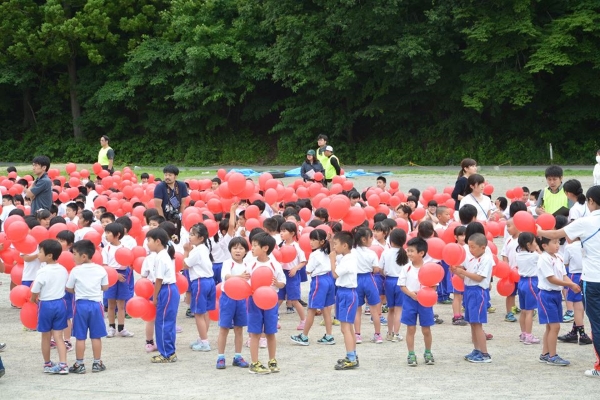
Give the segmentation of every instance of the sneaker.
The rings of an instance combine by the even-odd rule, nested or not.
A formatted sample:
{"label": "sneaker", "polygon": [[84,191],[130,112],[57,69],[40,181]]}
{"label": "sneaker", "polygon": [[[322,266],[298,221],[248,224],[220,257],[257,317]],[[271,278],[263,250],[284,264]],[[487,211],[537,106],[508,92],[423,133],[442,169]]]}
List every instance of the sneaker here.
{"label": "sneaker", "polygon": [[307,346],[309,345],[309,341],[308,337],[304,336],[304,334],[300,333],[302,334],[294,335],[290,336],[290,339],[295,343],[303,346]]}
{"label": "sneaker", "polygon": [[336,343],[334,338],[332,335],[328,335],[326,333],[322,338],[318,339],[317,342],[318,344],[331,345],[335,345]]}
{"label": "sneaker", "polygon": [[67,352],[71,352],[74,348],[70,341],[64,341]]}
{"label": "sneaker", "polygon": [[491,363],[492,361],[491,355],[488,353],[482,353],[482,358],[483,356],[484,363]]}
{"label": "sneaker", "polygon": [[428,365],[434,365],[435,363],[434,357],[433,356],[431,352],[425,352],[424,354],[425,364]]}
{"label": "sneaker", "polygon": [[389,311],[389,307],[386,305],[382,305],[382,313],[388,313]]}
{"label": "sneaker", "polygon": [[233,359],[232,365],[235,366],[242,368],[247,368],[249,367],[249,363],[245,361],[243,357],[239,356],[235,357]]}
{"label": "sneaker", "polygon": [[341,322],[337,319],[333,318],[332,323],[333,326],[340,326],[341,324]]}
{"label": "sneaker", "polygon": [[50,348],[52,349],[56,349],[56,342],[54,340],[50,340]]}
{"label": "sneaker", "polygon": [[453,317],[452,320],[452,325],[460,326],[464,326],[469,325],[468,322],[466,322],[463,316],[459,317]]}
{"label": "sneaker", "polygon": [[434,315],[434,320],[435,324],[443,324],[443,322],[445,322],[436,315],[438,314]]}
{"label": "sneaker", "polygon": [[491,358],[488,354],[485,358],[482,352],[478,351],[476,351],[476,353],[471,356],[467,361],[471,362],[472,363],[489,363],[491,362]]}
{"label": "sneaker", "polygon": [[249,367],[249,373],[256,374],[270,374],[271,370],[263,365],[260,361],[256,361],[258,362],[251,363]]}
{"label": "sneaker", "polygon": [[307,303],[301,299],[298,300],[298,301],[303,307],[307,307]]}
{"label": "sneaker", "polygon": [[362,336],[359,334],[355,334],[356,345],[357,344],[362,344]]}
{"label": "sneaker", "polygon": [[574,311],[570,310],[567,310],[563,316],[563,322],[566,323],[572,322],[574,319]]}
{"label": "sneaker", "polygon": [[84,374],[86,373],[86,369],[84,364],[79,364],[76,362],[75,362],[72,367],[71,367],[67,370],[71,373],[80,374]]}
{"label": "sneaker", "polygon": [[210,352],[211,350],[211,348],[209,343],[205,343],[199,342],[201,343],[197,343],[191,347],[193,351]]}
{"label": "sneaker", "polygon": [[225,358],[218,358],[216,364],[216,369],[225,369],[226,367],[226,363]]}
{"label": "sneaker", "polygon": [[183,328],[179,326],[176,326],[176,333],[181,333],[183,332]]}
{"label": "sneaker", "polygon": [[51,361],[44,363],[43,368],[43,372],[46,373],[52,373],[53,368],[57,365]]}
{"label": "sneaker", "polygon": [[128,314],[126,312],[125,317],[125,319],[132,319],[132,317]]}
{"label": "sneaker", "polygon": [[169,357],[165,357],[161,354],[151,357],[151,363],[172,363],[177,361],[177,357],[175,353]]}
{"label": "sneaker", "polygon": [[584,373],[585,376],[592,377],[600,378],[600,371],[596,370],[597,369],[593,369],[591,370],[586,370]]}
{"label": "sneaker", "polygon": [[496,308],[494,307],[489,307],[487,310],[488,313],[494,313],[496,312]]}
{"label": "sneaker", "polygon": [[92,368],[92,372],[94,373],[101,372],[106,370],[106,367],[101,360],[97,362],[93,362]]}
{"label": "sneaker", "polygon": [[383,339],[381,335],[379,334],[374,334],[373,339],[372,337],[371,342],[378,344],[379,344],[383,343]]}
{"label": "sneaker", "polygon": [[371,315],[370,307],[368,306],[366,306],[365,309],[364,314],[367,315]]}
{"label": "sneaker", "polygon": [[514,314],[517,314],[521,312],[521,309],[516,306],[512,306],[511,308],[511,312]]}
{"label": "sneaker", "polygon": [[[191,349],[195,346],[202,343],[201,342],[201,341],[198,337],[196,340],[190,343],[189,348]],[[248,346],[249,348],[250,338],[248,338],[247,344],[247,348]]]}
{"label": "sneaker", "polygon": [[125,329],[121,330],[123,331],[118,332],[118,336],[123,337],[133,337],[134,335],[135,334],[128,331]]}
{"label": "sneaker", "polygon": [[519,335],[519,341],[522,342],[526,339],[527,334],[525,332],[521,332]]}
{"label": "sneaker", "polygon": [[572,331],[570,331],[570,332],[564,335],[560,336],[558,336],[558,340],[562,342],[569,343],[578,343],[578,336],[576,332]]}
{"label": "sneaker", "polygon": [[439,304],[448,305],[452,304],[454,302],[450,299],[445,299],[447,300],[444,300],[440,302],[438,302]]}
{"label": "sneaker", "polygon": [[486,338],[486,340],[492,340],[494,336],[490,333],[485,333],[484,331]]}
{"label": "sneaker", "polygon": [[385,317],[381,316],[380,319],[380,321],[381,325],[386,326],[388,325],[388,321]]}
{"label": "sneaker", "polygon": [[540,343],[540,339],[536,337],[532,334],[526,334],[526,336],[524,340],[523,339],[523,344],[528,345],[538,344]]}
{"label": "sneaker", "polygon": [[185,314],[187,318],[194,318],[194,314],[192,312],[190,308],[187,309]]}
{"label": "sneaker", "polygon": [[404,339],[402,335],[399,334],[395,334],[393,340],[392,338],[392,342],[396,342],[401,341]]}
{"label": "sneaker", "polygon": [[477,353],[477,350],[473,349],[472,351],[463,357],[465,361],[466,359],[467,361]]}
{"label": "sneaker", "polygon": [[305,324],[305,320],[301,321],[300,322],[296,329],[299,330],[304,330]]}
{"label": "sneaker", "polygon": [[415,354],[413,353],[414,354],[409,354],[407,358],[407,362],[409,366],[416,367],[417,365],[417,359]]}
{"label": "sneaker", "polygon": [[291,314],[295,313],[295,311],[293,307],[287,307],[286,310],[286,314]]}
{"label": "sneaker", "polygon": [[389,342],[393,341],[393,340],[395,336],[393,333],[394,332],[388,332],[386,336],[386,341],[391,341]]}
{"label": "sneaker", "polygon": [[[337,362],[338,366],[340,364],[343,364],[345,362],[349,362],[349,361],[348,357],[346,357],[342,359],[338,359]],[[356,367],[354,368],[358,368],[360,365],[358,356],[356,356]]]}
{"label": "sneaker", "polygon": [[513,313],[511,312],[510,312],[505,315],[505,319],[503,319],[507,322],[516,322],[517,320]]}
{"label": "sneaker", "polygon": [[259,341],[259,348],[267,348],[267,342],[266,338],[260,338]]}
{"label": "sneaker", "polygon": [[540,354],[539,358],[539,362],[542,363],[547,363],[549,359],[549,353],[545,353],[547,354]]}
{"label": "sneaker", "polygon": [[44,371],[45,373],[54,374],[60,374],[65,375],[69,373],[69,368],[66,364],[62,363],[64,364],[55,364],[55,365],[51,367],[46,371],[46,367]]}
{"label": "sneaker", "polygon": [[268,367],[271,373],[276,373],[280,372],[280,368],[278,366],[277,360],[275,359],[270,359],[268,363]]}
{"label": "sneaker", "polygon": [[116,333],[116,329],[111,327],[110,326],[107,330],[107,338],[112,338],[114,337]]}
{"label": "sneaker", "polygon": [[592,339],[586,334],[585,333],[579,336],[579,345],[588,345],[593,343]]}
{"label": "sneaker", "polygon": [[154,344],[146,344],[145,347],[145,351],[148,353],[152,352],[157,351],[157,346]]}
{"label": "sneaker", "polygon": [[570,362],[567,360],[562,359],[558,354],[552,357],[549,357],[546,363],[549,365],[558,366],[566,366],[570,365]]}
{"label": "sneaker", "polygon": [[334,367],[335,370],[346,370],[358,368],[358,359],[352,361],[347,358],[345,358],[341,360],[338,360],[338,362]]}

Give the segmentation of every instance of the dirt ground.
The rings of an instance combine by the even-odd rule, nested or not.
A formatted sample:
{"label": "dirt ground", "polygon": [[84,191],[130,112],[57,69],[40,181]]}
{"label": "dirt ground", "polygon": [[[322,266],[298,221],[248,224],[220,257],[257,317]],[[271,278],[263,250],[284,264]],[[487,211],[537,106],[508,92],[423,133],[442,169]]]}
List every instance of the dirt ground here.
{"label": "dirt ground", "polygon": [[[315,324],[310,334],[311,346],[303,347],[292,344],[289,337],[297,333],[298,315],[281,313],[281,329],[277,336],[277,357],[282,373],[265,376],[257,376],[230,365],[233,354],[233,336],[231,332],[226,352],[227,370],[215,370],[217,352],[195,353],[187,346],[197,335],[193,319],[186,318],[184,304],[180,306],[178,323],[184,331],[177,336],[178,362],[173,364],[150,364],[150,356],[144,352],[144,326],[141,320],[127,320],[126,326],[136,337],[103,339],[103,358],[107,368],[106,372],[91,374],[91,348],[89,342],[86,352],[87,375],[51,376],[43,374],[40,347],[40,334],[22,331],[18,311],[10,308],[8,297],[10,276],[0,273],[0,342],[7,342],[7,349],[1,354],[7,373],[0,380],[0,399],[57,399],[65,396],[83,398],[157,399],[170,397],[187,398],[267,398],[276,396],[287,399],[316,399],[340,397],[365,398],[401,397],[424,398],[445,397],[480,398],[546,398],[550,392],[561,398],[571,397],[592,398],[598,387],[598,382],[583,376],[583,371],[591,367],[594,360],[592,347],[558,343],[558,353],[573,363],[568,367],[552,367],[538,362],[541,345],[526,346],[518,342],[519,324],[504,322],[504,298],[493,291],[492,302],[499,310],[490,316],[485,330],[495,336],[487,345],[493,358],[492,364],[470,364],[461,358],[471,350],[469,327],[451,326],[451,305],[436,305],[435,310],[446,323],[433,327],[433,351],[436,361],[435,366],[425,366],[422,359],[423,343],[421,334],[417,333],[416,350],[420,365],[413,369],[406,365],[406,342],[375,344],[366,341],[357,348],[361,368],[350,371],[335,371],[333,367],[337,359],[346,356],[340,329],[334,326],[335,346],[318,346],[315,341],[324,334],[324,327]],[[399,179],[402,191],[414,187],[422,189],[433,184],[440,192],[445,186],[454,184],[455,177],[428,175],[401,175],[389,179]],[[502,176],[488,179],[496,188],[494,197],[517,185],[525,185],[534,190],[544,187],[545,180],[542,172],[539,177]],[[368,316],[363,316],[363,338],[372,336],[373,329]],[[375,177],[366,177],[355,181],[358,188],[374,185]],[[210,345],[216,350],[217,326],[214,322],[209,333]],[[579,177],[585,189],[592,183],[591,174],[589,178]],[[535,322],[534,334],[541,337],[544,328]],[[267,362],[267,350],[261,349],[260,360]],[[305,299],[308,293],[308,284],[304,284],[302,293]],[[68,353],[68,363],[72,364],[76,355]],[[243,348],[243,355],[249,361],[249,349]],[[565,333],[570,327],[563,323],[560,333]],[[58,357],[53,350],[54,361]]]}

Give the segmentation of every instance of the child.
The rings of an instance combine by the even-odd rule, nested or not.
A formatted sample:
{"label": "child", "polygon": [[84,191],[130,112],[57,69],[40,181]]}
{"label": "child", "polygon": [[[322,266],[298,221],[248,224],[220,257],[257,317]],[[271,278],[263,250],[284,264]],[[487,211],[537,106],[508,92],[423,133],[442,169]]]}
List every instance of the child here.
{"label": "child", "polygon": [[437,209],[438,205],[437,201],[433,200],[430,200],[427,207],[425,216],[422,220],[429,221],[430,221],[435,225],[439,222],[437,218]]}
{"label": "child", "polygon": [[[155,272],[154,270],[156,253],[149,253],[144,259],[141,268],[140,273],[141,277],[149,279],[154,285],[156,279]],[[155,320],[146,321],[145,326],[145,333],[146,337],[145,352],[150,353],[158,350],[154,340]],[[145,242],[147,245],[147,238],[145,238]]]}
{"label": "child", "polygon": [[334,345],[335,341],[332,335],[332,322],[331,307],[335,302],[335,283],[331,274],[331,263],[329,258],[330,250],[329,243],[327,240],[327,233],[321,229],[315,229],[309,233],[310,243],[312,251],[307,264],[306,269],[307,273],[311,275],[311,280],[309,296],[307,317],[303,332],[297,335],[292,335],[291,340],[295,343],[306,346],[310,345],[309,344],[308,334],[312,326],[318,309],[322,310],[323,316],[325,322],[326,332],[324,336],[316,341],[319,344]]}
{"label": "child", "polygon": [[212,351],[208,339],[208,332],[210,321],[208,312],[216,309],[216,294],[215,279],[213,279],[213,267],[208,230],[204,224],[198,223],[190,229],[189,238],[190,242],[184,245],[184,268],[189,270],[189,275],[191,283],[191,302],[190,307],[195,319],[196,325],[198,332],[198,339],[190,344],[190,348],[194,351],[201,351],[205,352]]}
{"label": "child", "polygon": [[[571,302],[574,310],[573,317],[573,326],[571,331],[565,335],[558,337],[558,340],[569,343],[578,343],[582,345],[592,344],[592,339],[585,333],[584,326],[584,316],[583,297],[582,293],[576,293],[569,288],[566,297],[567,304]],[[568,276],[575,284],[579,285],[581,280],[581,273],[583,268],[582,261],[583,256],[581,242],[578,240],[566,244],[564,251],[564,261],[565,267],[568,267]],[[564,323],[564,315],[563,320]]]}
{"label": "child", "polygon": [[[276,358],[276,349],[277,317],[278,304],[267,310],[262,310],[255,303],[252,295],[248,299],[248,331],[250,335],[250,340],[251,364],[248,372],[255,374],[261,374],[276,373],[280,371]],[[276,261],[270,259],[269,256],[276,245],[275,239],[267,233],[260,233],[252,237],[252,253],[256,260],[247,270],[250,275],[259,267],[266,266],[273,270],[273,282],[272,287],[276,290],[283,288],[286,284],[286,277],[283,272],[281,265]],[[266,367],[258,360],[259,342],[259,338],[263,332],[266,336],[269,358],[268,367]]]}
{"label": "child", "polygon": [[[106,239],[108,244],[103,248],[102,253],[103,264],[118,271],[118,281],[106,291],[106,297],[108,300],[108,315],[109,327],[107,331],[107,338],[112,338],[117,334],[122,337],[132,337],[135,335],[124,328],[125,312],[125,301],[131,297],[128,280],[131,279],[132,271],[128,266],[123,266],[116,261],[115,254],[119,248],[124,248],[120,241],[124,234],[124,229],[122,225],[116,222],[108,224],[105,228]],[[115,326],[115,306],[117,309],[117,314],[118,326]],[[118,327],[118,331],[114,328]]]}
{"label": "child", "polygon": [[71,222],[75,224],[76,225],[78,225],[78,221],[79,217],[78,216],[78,212],[79,208],[75,202],[71,202],[66,205],[66,218],[67,222]]}
{"label": "child", "polygon": [[[241,354],[243,339],[243,327],[248,325],[247,303],[246,299],[238,300],[234,300],[227,296],[224,287],[219,302],[219,318],[218,353],[216,369],[226,369],[225,354],[225,348],[227,341],[229,330],[233,328],[235,353],[233,360],[232,365],[247,369],[250,365],[244,359]],[[234,237],[229,243],[229,251],[231,255],[231,259],[225,261],[221,270],[222,278],[223,283],[232,277],[239,277],[246,280],[251,279],[243,260],[249,250],[248,244],[245,238],[239,237]]]}
{"label": "child", "polygon": [[[452,307],[453,313],[452,324],[458,326],[464,326],[468,325],[463,316],[461,312],[462,302],[463,304],[463,292],[458,290],[453,287],[453,294]],[[465,234],[466,228],[463,226],[459,226],[454,229],[454,234],[456,241],[456,243],[464,247],[465,245]],[[452,269],[452,265],[450,268]]]}
{"label": "child", "polygon": [[[519,234],[520,233],[516,227],[512,218],[510,218],[505,225],[509,236],[505,240],[501,253],[502,260],[508,264],[512,268],[517,267],[516,259]],[[516,322],[517,320],[512,310],[515,305],[515,297],[517,293],[517,287],[508,297],[506,295],[506,309],[505,322]]]}
{"label": "child", "polygon": [[86,210],[82,210],[81,216],[78,220],[78,225],[79,229],[75,231],[74,241],[82,240],[87,233],[94,230],[91,226],[94,221],[94,215],[92,211]]}
{"label": "child", "polygon": [[360,311],[357,310],[357,294],[356,289],[358,285],[357,272],[357,263],[355,254],[351,251],[353,244],[352,234],[346,231],[342,231],[335,234],[332,241],[332,251],[330,254],[330,260],[332,271],[332,276],[336,279],[335,283],[337,288],[336,299],[336,317],[341,321],[341,331],[344,338],[344,342],[346,350],[346,357],[338,360],[334,368],[338,370],[354,369],[359,367],[359,361],[356,352],[356,342],[354,329],[353,325],[356,318],[360,318]]}
{"label": "child", "polygon": [[382,273],[385,277],[385,290],[389,308],[388,323],[388,331],[385,339],[392,342],[397,342],[404,339],[400,334],[400,319],[402,311],[402,306],[404,294],[398,284],[398,280],[402,267],[408,263],[407,254],[403,247],[406,241],[406,233],[400,229],[393,229],[389,236],[390,248],[383,251],[380,260]]}
{"label": "child", "polygon": [[538,304],[538,297],[539,291],[538,287],[537,266],[539,255],[539,249],[537,240],[534,234],[527,232],[519,233],[518,240],[518,246],[516,256],[516,262],[520,278],[518,284],[519,304],[521,311],[519,320],[521,331],[519,338],[525,345],[539,344],[541,340],[532,334],[532,330],[534,313]]}
{"label": "child", "polygon": [[284,222],[280,228],[280,233],[282,241],[280,248],[285,245],[294,247],[296,251],[296,257],[290,262],[282,264],[282,268],[286,278],[286,283],[284,288],[278,292],[278,305],[280,306],[284,299],[287,299],[298,314],[300,322],[296,329],[303,331],[305,327],[305,312],[303,307],[299,302],[301,295],[301,276],[299,272],[307,263],[304,252],[297,243],[297,227],[295,223],[291,222]]}
{"label": "child", "polygon": [[417,237],[408,241],[406,250],[407,258],[411,261],[402,267],[397,283],[404,294],[401,322],[407,325],[406,341],[409,353],[407,358],[408,366],[417,366],[417,359],[414,350],[414,339],[416,331],[417,316],[424,336],[425,348],[424,358],[426,365],[433,365],[435,361],[431,351],[432,341],[431,326],[435,324],[433,309],[432,307],[425,307],[420,304],[417,299],[417,294],[421,289],[421,285],[419,281],[418,274],[420,269],[424,263],[423,259],[427,253],[428,248],[427,243],[424,239]]}
{"label": "child", "polygon": [[559,240],[555,239],[541,238],[543,252],[538,261],[538,272],[537,270],[539,293],[539,299],[538,311],[540,324],[547,325],[543,337],[543,346],[542,353],[539,358],[540,362],[550,365],[561,366],[568,366],[570,362],[561,358],[556,351],[558,334],[562,320],[562,296],[561,291],[563,287],[568,287],[575,293],[581,293],[581,288],[568,278],[562,259],[557,254],[559,250]]}
{"label": "child", "polygon": [[104,322],[104,316],[102,306],[102,292],[108,290],[108,276],[106,270],[100,266],[91,262],[96,247],[90,240],[82,240],[73,244],[73,257],[76,265],[70,273],[66,286],[66,290],[75,294],[75,303],[73,323],[73,334],[76,339],[76,362],[69,369],[69,373],[84,374],[86,370],[84,363],[85,343],[88,333],[92,343],[93,359],[92,372],[100,372],[107,369],[101,360],[101,353],[102,347],[101,338],[107,334]]}
{"label": "child", "polygon": [[384,192],[386,191],[386,187],[387,181],[385,177],[383,176],[378,176],[376,180],[376,187],[380,189]]}
{"label": "child", "polygon": [[171,363],[177,361],[175,344],[176,334],[176,321],[180,296],[176,283],[176,274],[174,260],[174,248],[169,243],[170,240],[168,234],[162,228],[157,228],[147,232],[148,246],[151,252],[156,253],[154,260],[154,270],[155,282],[153,299],[153,303],[156,307],[156,316],[155,323],[157,348],[160,354],[151,358],[151,363]]}
{"label": "child", "polygon": [[480,233],[471,234],[468,240],[469,251],[463,265],[458,267],[453,267],[453,272],[464,280],[465,286],[464,298],[465,312],[465,320],[471,325],[471,334],[474,350],[465,356],[465,360],[474,363],[491,363],[491,357],[487,350],[486,335],[483,329],[483,323],[487,323],[486,301],[487,297],[485,293],[489,288],[493,262],[493,258],[486,252],[487,244],[487,239],[484,234]]}
{"label": "child", "polygon": [[36,212],[36,218],[41,226],[47,229],[48,229],[50,224],[50,220],[52,215],[50,211],[45,209],[43,209]]}
{"label": "child", "polygon": [[8,217],[10,212],[17,208],[14,204],[14,199],[12,195],[8,194],[4,194],[2,197],[2,212],[0,215],[0,231],[3,231],[2,227],[4,222]]}
{"label": "child", "polygon": [[230,210],[230,219],[225,218],[219,222],[219,231],[214,237],[209,239],[209,244],[211,249],[213,272],[213,278],[216,284],[221,283],[221,270],[223,262],[229,258],[228,246],[229,242],[235,234],[235,212],[238,206],[238,203],[232,203]]}
{"label": "child", "polygon": [[467,189],[467,195],[463,197],[460,203],[461,208],[468,204],[475,206],[477,210],[477,215],[476,219],[479,221],[487,221],[491,214],[492,204],[490,198],[483,194],[483,192],[485,185],[485,180],[483,176],[478,174],[469,175],[468,182],[469,186]]}
{"label": "child", "polygon": [[[63,337],[55,338],[51,342],[51,348],[56,347],[55,339],[63,340],[68,352],[72,351],[73,347],[70,341],[72,332],[73,307],[74,303],[74,297],[72,293],[65,291],[64,300],[67,307],[67,328],[63,332]],[[74,233],[68,230],[64,230],[57,234],[56,239],[61,245],[62,251],[72,252],[71,249],[74,243]]]}
{"label": "child", "polygon": [[569,202],[566,194],[563,188],[562,183],[563,171],[561,167],[556,165],[552,165],[545,169],[545,175],[548,187],[541,191],[540,192],[537,200],[535,212],[538,216],[544,213],[548,213],[553,214],[561,209],[569,209]]}
{"label": "child", "polygon": [[448,207],[444,206],[438,206],[436,209],[436,216],[438,221],[437,224],[435,224],[434,228],[436,231],[440,229],[445,230],[447,229],[452,218],[452,216]]}
{"label": "child", "polygon": [[59,241],[48,239],[40,243],[38,257],[41,263],[46,263],[38,272],[31,289],[32,294],[31,302],[35,304],[39,298],[38,313],[38,321],[37,330],[42,333],[41,349],[44,360],[44,372],[52,374],[68,374],[67,353],[65,342],[59,339],[56,345],[59,356],[59,364],[54,364],[50,358],[50,342],[52,337],[63,338],[63,330],[67,328],[67,307],[64,298],[68,275],[67,269],[56,262],[63,251]]}

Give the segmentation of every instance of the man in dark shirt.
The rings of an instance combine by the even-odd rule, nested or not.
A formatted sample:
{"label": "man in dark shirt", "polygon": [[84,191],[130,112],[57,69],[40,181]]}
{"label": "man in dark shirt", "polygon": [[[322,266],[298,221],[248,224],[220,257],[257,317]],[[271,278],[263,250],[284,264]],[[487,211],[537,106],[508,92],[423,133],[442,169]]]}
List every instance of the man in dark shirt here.
{"label": "man in dark shirt", "polygon": [[31,199],[31,211],[34,215],[38,210],[43,209],[50,210],[52,203],[52,182],[48,176],[47,172],[50,166],[50,159],[46,156],[38,156],[33,159],[33,174],[38,177],[34,182],[33,186],[25,192],[27,198]]}
{"label": "man in dark shirt", "polygon": [[164,180],[156,185],[154,192],[154,200],[155,206],[159,214],[169,221],[176,223],[179,229],[181,228],[181,215],[185,208],[185,199],[189,196],[185,183],[176,180],[180,170],[175,166],[169,165],[163,168]]}

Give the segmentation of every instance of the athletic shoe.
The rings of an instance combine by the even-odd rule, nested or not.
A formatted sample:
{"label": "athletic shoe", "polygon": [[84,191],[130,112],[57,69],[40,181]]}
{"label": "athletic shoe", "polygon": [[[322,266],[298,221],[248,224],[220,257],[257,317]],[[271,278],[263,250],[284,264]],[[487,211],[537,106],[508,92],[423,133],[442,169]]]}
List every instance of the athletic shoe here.
{"label": "athletic shoe", "polygon": [[359,334],[355,334],[356,345],[357,344],[362,344],[362,336]]}
{"label": "athletic shoe", "polygon": [[453,303],[454,302],[450,299],[445,299],[447,300],[443,300],[437,303],[440,303],[438,304],[449,305]]}
{"label": "athletic shoe", "polygon": [[275,359],[271,359],[268,363],[268,368],[270,369],[271,373],[276,373],[280,372],[280,368],[278,366],[277,360]]}
{"label": "athletic shoe", "polygon": [[521,309],[516,306],[512,306],[511,308],[511,312],[514,314],[517,314],[521,312]]}
{"label": "athletic shoe", "polygon": [[505,315],[505,319],[503,319],[507,322],[516,322],[517,320],[513,313],[511,312],[510,312]]}
{"label": "athletic shoe", "polygon": [[97,362],[93,362],[92,368],[92,372],[94,373],[101,372],[106,370],[106,367],[101,360]]}
{"label": "athletic shoe", "polygon": [[307,307],[307,303],[301,299],[298,300],[298,301],[303,307]]}
{"label": "athletic shoe", "polygon": [[56,342],[54,340],[50,340],[50,348],[52,349],[56,349]]}
{"label": "athletic shoe", "polygon": [[183,332],[183,328],[179,326],[176,326],[176,333],[181,333]]}
{"label": "athletic shoe", "polygon": [[301,320],[299,324],[296,329],[299,330],[304,330],[305,324],[305,320]]}
{"label": "athletic shoe", "polygon": [[249,373],[256,374],[270,374],[271,370],[263,365],[260,361],[256,361],[258,362],[251,363],[249,369]]}
{"label": "athletic shoe", "polygon": [[387,326],[388,325],[388,321],[385,317],[381,316],[380,319],[380,324],[384,326]]}
{"label": "athletic shoe", "polygon": [[318,339],[317,342],[319,344],[329,345],[333,345],[336,344],[334,337],[331,335],[329,335],[325,334],[322,338]]}
{"label": "athletic shoe", "polygon": [[44,373],[52,373],[52,369],[58,364],[56,364],[51,361],[44,363],[43,370]]}
{"label": "athletic shoe", "polygon": [[249,367],[249,363],[245,361],[243,357],[239,356],[235,357],[233,359],[232,365],[235,366],[242,368],[247,368]]}
{"label": "athletic shoe", "polygon": [[177,361],[177,357],[175,353],[169,357],[164,357],[164,356],[160,354],[152,357],[151,359],[151,363],[172,363]]}
{"label": "athletic shoe", "polygon": [[8,346],[4,343],[0,343],[0,352],[4,351],[6,348]]}
{"label": "athletic shoe", "polygon": [[523,339],[523,344],[528,345],[538,344],[540,343],[540,339],[536,337],[532,334],[526,334],[526,336],[524,340]]}
{"label": "athletic shoe", "polygon": [[157,351],[157,346],[154,344],[146,344],[145,346],[145,350],[147,353],[151,353],[152,352]]}
{"label": "athletic shoe", "polygon": [[562,342],[569,343],[578,343],[578,337],[577,332],[571,331],[570,332],[564,335],[560,336],[558,336],[558,340]]}
{"label": "athletic shoe", "polygon": [[409,366],[415,367],[418,365],[416,356],[413,352],[413,354],[409,354],[407,358],[407,362]]}
{"label": "athletic shoe", "polygon": [[370,307],[368,306],[366,306],[365,309],[364,314],[367,315],[371,315]]}
{"label": "athletic shoe", "polygon": [[290,336],[290,339],[295,343],[304,346],[308,346],[309,344],[309,339],[305,335],[301,333],[302,334],[294,335]]}
{"label": "athletic shoe", "polygon": [[291,314],[295,313],[295,311],[293,307],[287,307],[286,310],[286,314]]}
{"label": "athletic shoe", "polygon": [[225,369],[226,367],[226,363],[225,358],[218,358],[217,361],[216,365],[216,369]]}
{"label": "athletic shoe", "polygon": [[474,355],[469,358],[468,361],[472,363],[490,363],[492,358],[488,355],[484,357],[483,353],[479,351],[477,351]]}
{"label": "athletic shoe", "polygon": [[66,363],[60,363],[62,364],[57,364],[50,368],[49,374],[59,374],[64,375],[69,374],[69,368]]}
{"label": "athletic shoe", "polygon": [[69,372],[71,373],[80,374],[84,374],[86,373],[86,369],[84,364],[79,364],[76,362],[75,362],[72,367],[69,368]]}
{"label": "athletic shoe", "polygon": [[393,341],[394,335],[394,333],[392,332],[388,332],[386,335],[386,341]]}
{"label": "athletic shoe", "polygon": [[185,314],[187,318],[194,318],[194,314],[192,313],[190,308],[187,309]]}
{"label": "athletic shoe", "polygon": [[563,316],[563,322],[566,323],[573,322],[574,318],[574,311],[570,310],[567,310]]}
{"label": "athletic shoe", "polygon": [[494,313],[496,312],[496,308],[494,307],[489,307],[487,310],[488,313]]}
{"label": "athletic shoe", "polygon": [[110,326],[107,330],[107,338],[112,338],[114,337],[116,333],[116,329],[111,327]]}
{"label": "athletic shoe", "polygon": [[524,341],[527,335],[525,332],[521,332],[519,335],[519,341],[522,342]]}
{"label": "athletic shoe", "polygon": [[388,313],[389,309],[387,305],[382,305],[382,313]]}
{"label": "athletic shoe", "polygon": [[[600,378],[600,371],[596,370],[597,369],[593,369],[591,370],[586,370],[584,373],[585,376],[590,377]],[[1,375],[1,370],[0,372],[0,377]]]}
{"label": "athletic shoe", "polygon": [[434,357],[433,356],[431,352],[425,352],[424,354],[425,364],[428,365],[434,365],[435,363]]}
{"label": "athletic shoe", "polygon": [[482,353],[482,358],[483,356],[484,363],[491,363],[492,361],[491,355],[488,353]]}
{"label": "athletic shoe", "polygon": [[268,339],[260,337],[262,338],[259,339],[259,348],[267,348],[267,340]]}
{"label": "athletic shoe", "polygon": [[444,321],[437,316],[437,314],[434,315],[434,320],[435,324],[443,324]]}
{"label": "athletic shoe", "polygon": [[556,355],[552,357],[550,357],[548,358],[547,363],[548,365],[559,366],[566,366],[570,365],[570,362],[567,360],[562,359],[560,356]]}
{"label": "athletic shoe", "polygon": [[71,352],[74,348],[70,341],[64,341],[67,352]]}
{"label": "athletic shoe", "polygon": [[494,336],[492,334],[488,333],[485,333],[484,331],[486,338],[486,340],[492,340]]}
{"label": "athletic shoe", "polygon": [[133,337],[134,335],[135,334],[128,331],[125,329],[121,330],[123,331],[118,332],[118,335],[121,337]]}
{"label": "athletic shoe", "polygon": [[126,312],[125,317],[125,319],[132,319],[132,317],[128,314]]}
{"label": "athletic shoe", "polygon": [[335,370],[346,370],[358,368],[358,360],[356,360],[352,361],[347,358],[340,360],[343,362],[338,362],[334,367]]}
{"label": "athletic shoe", "polygon": [[463,316],[459,316],[461,317],[453,317],[452,320],[452,325],[460,326],[464,326],[469,325],[468,322],[466,322]]}
{"label": "athletic shoe", "polygon": [[592,344],[593,342],[591,338],[586,334],[585,333],[579,336],[579,345],[585,345]]}
{"label": "athletic shoe", "polygon": [[201,343],[196,343],[192,348],[193,351],[210,352],[211,350],[210,344],[209,343],[205,343],[199,342]]}
{"label": "athletic shoe", "polygon": [[341,324],[341,322],[337,319],[333,318],[332,323],[333,326],[340,326]]}
{"label": "athletic shoe", "polygon": [[465,358],[463,359],[468,361],[475,353],[476,355],[477,350],[473,349],[473,350],[462,358]]}
{"label": "athletic shoe", "polygon": [[404,339],[402,335],[399,334],[395,334],[393,340],[392,338],[392,342],[396,342],[401,341]]}
{"label": "athletic shoe", "polygon": [[372,337],[371,342],[378,344],[379,344],[383,343],[383,339],[381,335],[379,334],[374,334],[373,339]]}
{"label": "athletic shoe", "polygon": [[545,353],[547,354],[540,354],[539,358],[539,362],[542,363],[547,363],[549,359],[549,353]]}
{"label": "athletic shoe", "polygon": [[[349,361],[348,357],[346,357],[342,359],[338,359],[337,362],[338,366],[340,364],[346,363],[344,362],[349,362]],[[358,356],[356,356],[356,364],[355,368],[358,368],[359,366],[360,365]]]}
{"label": "athletic shoe", "polygon": [[[190,343],[189,348],[192,349],[193,349],[193,347],[199,344],[201,344],[201,341],[198,337],[196,340]],[[249,348],[250,338],[248,338],[247,344],[247,348],[248,346]]]}

